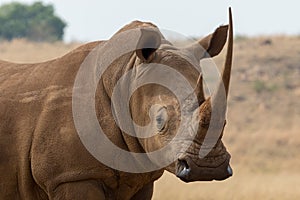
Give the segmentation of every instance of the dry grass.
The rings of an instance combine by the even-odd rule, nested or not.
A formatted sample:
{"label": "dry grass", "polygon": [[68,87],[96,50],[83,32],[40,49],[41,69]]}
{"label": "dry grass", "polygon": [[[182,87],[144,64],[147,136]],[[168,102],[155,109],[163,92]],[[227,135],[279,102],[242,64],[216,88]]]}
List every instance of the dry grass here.
{"label": "dry grass", "polygon": [[186,184],[179,181],[171,174],[167,173],[155,184],[155,194],[153,199],[158,200],[165,199],[188,200],[251,200],[255,199],[270,200],[280,200],[284,199],[291,200],[298,200],[300,196],[299,185],[300,174],[287,172],[286,173],[270,174],[244,172],[243,167],[236,167],[235,169],[238,174],[234,175],[231,179],[223,182],[207,182]]}
{"label": "dry grass", "polygon": [[[278,37],[244,38],[238,38],[235,47],[235,56],[229,102],[228,121],[225,136],[225,143],[232,155],[232,165],[235,173],[233,177],[223,182],[196,183],[188,184],[183,183],[175,177],[167,173],[156,183],[155,188],[154,199],[204,199],[245,200],[260,199],[269,200],[278,199],[283,200],[300,199],[300,168],[300,122],[300,37],[292,37],[276,36]],[[18,62],[33,62],[42,61],[60,56],[79,45],[58,43],[50,44],[38,43],[34,44],[21,40],[16,40],[10,43],[6,42],[0,42],[0,59]],[[216,59],[216,63],[220,66],[224,57]]]}
{"label": "dry grass", "polygon": [[23,39],[16,39],[10,42],[4,41],[0,41],[0,59],[19,63],[25,63],[40,62],[55,58],[56,57],[62,56],[64,54],[80,45],[79,43],[75,43],[65,44],[60,42],[50,43],[35,43],[29,42]]}

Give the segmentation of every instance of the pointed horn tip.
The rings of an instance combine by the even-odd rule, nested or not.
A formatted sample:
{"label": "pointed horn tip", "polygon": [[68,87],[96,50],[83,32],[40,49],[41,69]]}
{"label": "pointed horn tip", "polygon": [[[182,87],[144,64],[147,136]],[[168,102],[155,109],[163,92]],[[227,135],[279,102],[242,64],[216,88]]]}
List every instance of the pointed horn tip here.
{"label": "pointed horn tip", "polygon": [[232,27],[232,20],[233,22],[232,15],[232,9],[233,8],[229,7],[229,23]]}

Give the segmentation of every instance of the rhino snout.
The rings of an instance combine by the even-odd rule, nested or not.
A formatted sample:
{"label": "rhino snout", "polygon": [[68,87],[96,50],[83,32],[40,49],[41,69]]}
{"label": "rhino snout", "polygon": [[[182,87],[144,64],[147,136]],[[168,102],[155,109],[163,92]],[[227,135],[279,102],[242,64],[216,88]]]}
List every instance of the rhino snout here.
{"label": "rhino snout", "polygon": [[197,166],[190,158],[186,158],[184,159],[179,159],[176,164],[176,176],[185,182],[202,181],[210,181],[215,180],[219,181],[224,180],[232,176],[233,175],[233,171],[229,163],[229,160],[227,160],[219,166],[215,167],[207,167]]}

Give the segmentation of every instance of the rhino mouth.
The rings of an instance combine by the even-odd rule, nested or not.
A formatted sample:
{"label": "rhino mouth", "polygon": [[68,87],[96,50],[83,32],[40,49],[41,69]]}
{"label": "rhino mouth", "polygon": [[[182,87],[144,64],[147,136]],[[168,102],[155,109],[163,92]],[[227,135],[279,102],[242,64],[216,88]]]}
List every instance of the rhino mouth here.
{"label": "rhino mouth", "polygon": [[198,166],[192,161],[193,160],[188,158],[186,159],[179,159],[176,164],[176,176],[185,182],[204,181],[214,181],[212,180],[220,181],[224,180],[232,176],[233,175],[233,171],[229,163],[229,159],[225,160],[223,163],[218,166],[214,167],[208,167]]}

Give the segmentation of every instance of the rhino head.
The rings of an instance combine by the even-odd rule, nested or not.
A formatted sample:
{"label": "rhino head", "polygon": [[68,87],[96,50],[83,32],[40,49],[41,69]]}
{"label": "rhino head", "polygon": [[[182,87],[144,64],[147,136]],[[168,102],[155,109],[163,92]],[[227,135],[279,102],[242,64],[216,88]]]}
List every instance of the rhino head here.
{"label": "rhino head", "polygon": [[[233,175],[232,169],[229,164],[230,156],[222,142],[223,130],[226,124],[225,116],[226,108],[226,102],[229,86],[232,61],[233,40],[232,21],[231,10],[230,13],[230,22],[228,26],[222,26],[218,28],[210,35],[190,46],[180,49],[176,48],[171,44],[165,41],[161,34],[154,31],[148,31],[140,40],[141,47],[136,52],[138,60],[135,72],[140,79],[146,79],[145,75],[151,74],[161,79],[171,81],[174,87],[172,91],[160,84],[150,83],[141,87],[133,93],[130,99],[130,103],[131,115],[134,122],[141,127],[148,126],[147,130],[143,129],[142,134],[148,133],[152,137],[139,138],[139,142],[146,152],[154,152],[161,149],[170,144],[170,146],[161,157],[150,158],[153,162],[160,163],[160,160],[169,160],[173,161],[165,169],[173,173],[182,180],[186,182],[200,181],[223,180]],[[203,90],[203,80],[202,74],[195,69],[195,65],[200,66],[199,62],[209,56],[213,57],[219,54],[226,43],[228,32],[229,34],[227,53],[221,81],[215,93],[210,98],[205,98]],[[194,99],[189,94],[183,86],[177,84],[178,75],[165,74],[163,75],[152,66],[157,65],[167,66],[182,75],[187,80],[193,89]],[[181,92],[182,96],[178,98],[177,91]],[[151,48],[144,47],[151,43]],[[147,68],[144,66],[154,65]]]}
{"label": "rhino head", "polygon": [[[167,170],[173,173],[185,182],[198,181],[223,180],[233,175],[229,164],[230,156],[222,142],[223,131],[226,124],[225,116],[231,71],[233,48],[233,39],[232,16],[230,11],[229,26],[221,26],[212,33],[196,43],[184,48],[177,48],[164,38],[156,26],[150,23],[134,22],[126,26],[108,41],[105,42],[92,52],[83,63],[77,75],[73,92],[72,106],[75,126],[82,142],[89,152],[102,163],[117,170],[132,173],[140,173]],[[200,62],[209,57],[217,56],[222,50],[229,34],[227,52],[222,77],[213,93],[209,98],[205,98],[203,86],[203,76],[200,70]],[[86,98],[81,98],[84,93]],[[99,86],[96,92],[98,81]]]}

